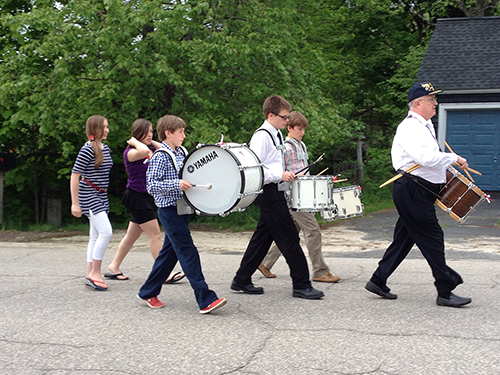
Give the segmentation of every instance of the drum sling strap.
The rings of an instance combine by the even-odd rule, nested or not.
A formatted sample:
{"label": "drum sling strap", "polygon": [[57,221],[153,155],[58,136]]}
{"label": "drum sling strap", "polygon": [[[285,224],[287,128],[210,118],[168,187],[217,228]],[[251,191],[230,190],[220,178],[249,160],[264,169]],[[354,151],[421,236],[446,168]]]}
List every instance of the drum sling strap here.
{"label": "drum sling strap", "polygon": [[[194,213],[194,211],[186,202],[184,198],[182,198],[176,201],[177,213],[180,215],[189,215]],[[180,169],[176,161],[174,153],[163,147],[158,149],[153,153],[162,152],[166,154],[170,157],[180,179]],[[188,153],[186,148],[182,146],[179,146],[183,152],[186,157]]]}
{"label": "drum sling strap", "polygon": [[[261,127],[254,132],[254,134],[259,131],[265,131],[270,137],[273,143],[274,147],[280,151],[281,153],[281,159],[284,172],[288,169],[286,169],[284,153],[285,146],[282,144],[278,146],[277,146],[275,141],[270,131]],[[290,188],[290,183],[285,182],[281,181],[283,182],[278,183],[278,190],[281,191],[289,190]]]}
{"label": "drum sling strap", "polygon": [[415,182],[417,184],[433,195],[438,199],[444,201],[444,202],[449,204],[450,202],[446,199],[438,194],[437,194],[425,186],[418,180],[417,176],[415,176],[403,170],[398,170],[397,172],[409,178]]}
{"label": "drum sling strap", "polygon": [[[270,137],[273,143],[274,147],[280,151],[282,155],[282,160],[283,170],[287,171],[286,170],[286,169],[283,152],[284,152],[285,146],[282,144],[278,146],[277,145],[270,131],[266,129],[262,128],[258,128],[254,133],[254,134],[259,131],[265,131]],[[279,130],[278,131],[279,133]]]}
{"label": "drum sling strap", "polygon": [[259,131],[264,131],[269,134],[270,137],[272,141],[274,146],[276,147],[276,143],[270,131],[266,129],[262,128],[257,129],[254,133],[254,134]]}
{"label": "drum sling strap", "polygon": [[[171,159],[175,169],[176,169],[177,173],[181,172],[180,171],[180,169],[177,163],[175,156],[172,151],[171,151],[166,148],[162,147],[158,149],[152,154],[159,152],[162,152],[168,155]],[[183,152],[185,157],[188,154],[187,149],[183,146],[179,146]]]}

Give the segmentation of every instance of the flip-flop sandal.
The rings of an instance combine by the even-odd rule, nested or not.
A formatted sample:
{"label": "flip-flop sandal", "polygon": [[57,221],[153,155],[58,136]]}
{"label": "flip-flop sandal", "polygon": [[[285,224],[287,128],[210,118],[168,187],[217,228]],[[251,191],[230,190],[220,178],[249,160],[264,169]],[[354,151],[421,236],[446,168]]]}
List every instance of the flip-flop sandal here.
{"label": "flip-flop sandal", "polygon": [[177,282],[181,280],[185,277],[185,274],[180,276],[179,275],[183,272],[176,272],[176,273],[172,275],[171,279],[164,282],[166,283],[163,284],[172,284]]}
{"label": "flip-flop sandal", "polygon": [[107,285],[103,282],[97,281],[98,280],[93,280],[89,278],[86,278],[85,281],[87,286],[89,286],[95,289],[96,290],[107,290],[108,288],[107,286],[105,287],[100,286],[95,283],[102,283],[105,285]]}
{"label": "flip-flop sandal", "polygon": [[[105,272],[104,277],[115,280],[129,280],[129,278],[123,275],[124,274],[120,272],[120,273],[115,274],[111,273],[106,273]],[[119,276],[123,276],[123,278],[119,278]]]}

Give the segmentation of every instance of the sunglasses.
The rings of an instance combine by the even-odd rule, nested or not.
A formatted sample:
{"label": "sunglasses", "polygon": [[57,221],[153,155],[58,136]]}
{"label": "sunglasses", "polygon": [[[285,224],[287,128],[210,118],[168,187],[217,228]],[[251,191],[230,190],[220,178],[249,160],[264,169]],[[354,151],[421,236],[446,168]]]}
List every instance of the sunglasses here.
{"label": "sunglasses", "polygon": [[286,121],[287,119],[288,121],[290,117],[289,115],[285,116],[279,114],[273,113],[275,115],[282,118],[282,119]]}

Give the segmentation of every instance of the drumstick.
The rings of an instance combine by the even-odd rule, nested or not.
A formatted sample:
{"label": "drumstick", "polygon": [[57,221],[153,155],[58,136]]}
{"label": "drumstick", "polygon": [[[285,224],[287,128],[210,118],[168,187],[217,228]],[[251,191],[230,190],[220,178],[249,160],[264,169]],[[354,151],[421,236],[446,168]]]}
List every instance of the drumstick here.
{"label": "drumstick", "polygon": [[328,167],[324,169],[324,170],[317,174],[317,176],[321,175],[322,174],[328,170],[330,168]]}
{"label": "drumstick", "polygon": [[468,169],[469,171],[474,173],[478,175],[482,175],[482,173],[469,167]]}
{"label": "drumstick", "polygon": [[[381,188],[389,184],[402,177],[403,176],[402,174],[398,174],[385,182],[381,185],[380,186],[379,188]],[[408,168],[405,172],[409,173],[421,167],[421,165],[419,164],[414,164],[414,165]]]}
{"label": "drumstick", "polygon": [[[473,179],[468,171],[468,169],[465,169],[464,171],[472,182],[475,182],[474,179]],[[459,165],[458,163],[455,164]]]}
{"label": "drumstick", "polygon": [[[465,169],[464,170],[464,171],[472,182],[475,182],[474,179],[473,179],[468,171],[468,169],[471,169],[469,168]],[[447,142],[445,140],[444,143],[445,145],[451,153],[455,153],[454,152]],[[457,163],[456,163],[457,165],[459,164]]]}
{"label": "drumstick", "polygon": [[312,163],[295,173],[296,175],[302,172],[307,173],[308,170],[317,163],[322,160],[325,153],[323,153],[316,161]]}
{"label": "drumstick", "polygon": [[342,179],[340,180],[334,180],[333,182],[335,183],[344,182],[348,180],[349,179]]}
{"label": "drumstick", "polygon": [[212,184],[208,183],[210,184],[202,185],[196,185],[192,184],[192,187],[196,187],[205,188],[208,190],[211,190],[212,188]]}

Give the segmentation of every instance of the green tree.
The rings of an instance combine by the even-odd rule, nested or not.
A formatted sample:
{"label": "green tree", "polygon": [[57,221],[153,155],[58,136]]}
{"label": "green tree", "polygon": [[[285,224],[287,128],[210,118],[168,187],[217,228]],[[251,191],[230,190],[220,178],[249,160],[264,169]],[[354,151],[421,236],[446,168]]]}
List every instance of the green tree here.
{"label": "green tree", "polygon": [[[0,20],[8,35],[19,46],[5,55],[0,65],[0,104],[10,115],[3,121],[0,139],[5,148],[17,151],[21,167],[7,175],[6,182],[20,192],[34,193],[37,204],[44,207],[44,196],[51,194],[67,197],[67,181],[76,153],[85,140],[84,123],[89,115],[100,113],[108,118],[111,130],[108,140],[115,161],[110,192],[116,199],[121,195],[126,178],[120,157],[133,120],[142,117],[154,120],[167,113],[179,115],[188,123],[186,146],[191,149],[197,143],[216,143],[222,132],[231,141],[246,142],[262,120],[261,106],[265,97],[274,94],[283,95],[308,116],[318,136],[311,149],[325,149],[336,139],[351,133],[355,127],[343,120],[321,86],[325,78],[323,58],[307,42],[302,2],[276,2],[271,5],[258,1],[156,1],[82,0],[61,2],[39,1],[27,12],[2,12]],[[123,210],[112,202],[112,211],[119,214]],[[43,212],[38,212],[36,217],[43,220]]]}

